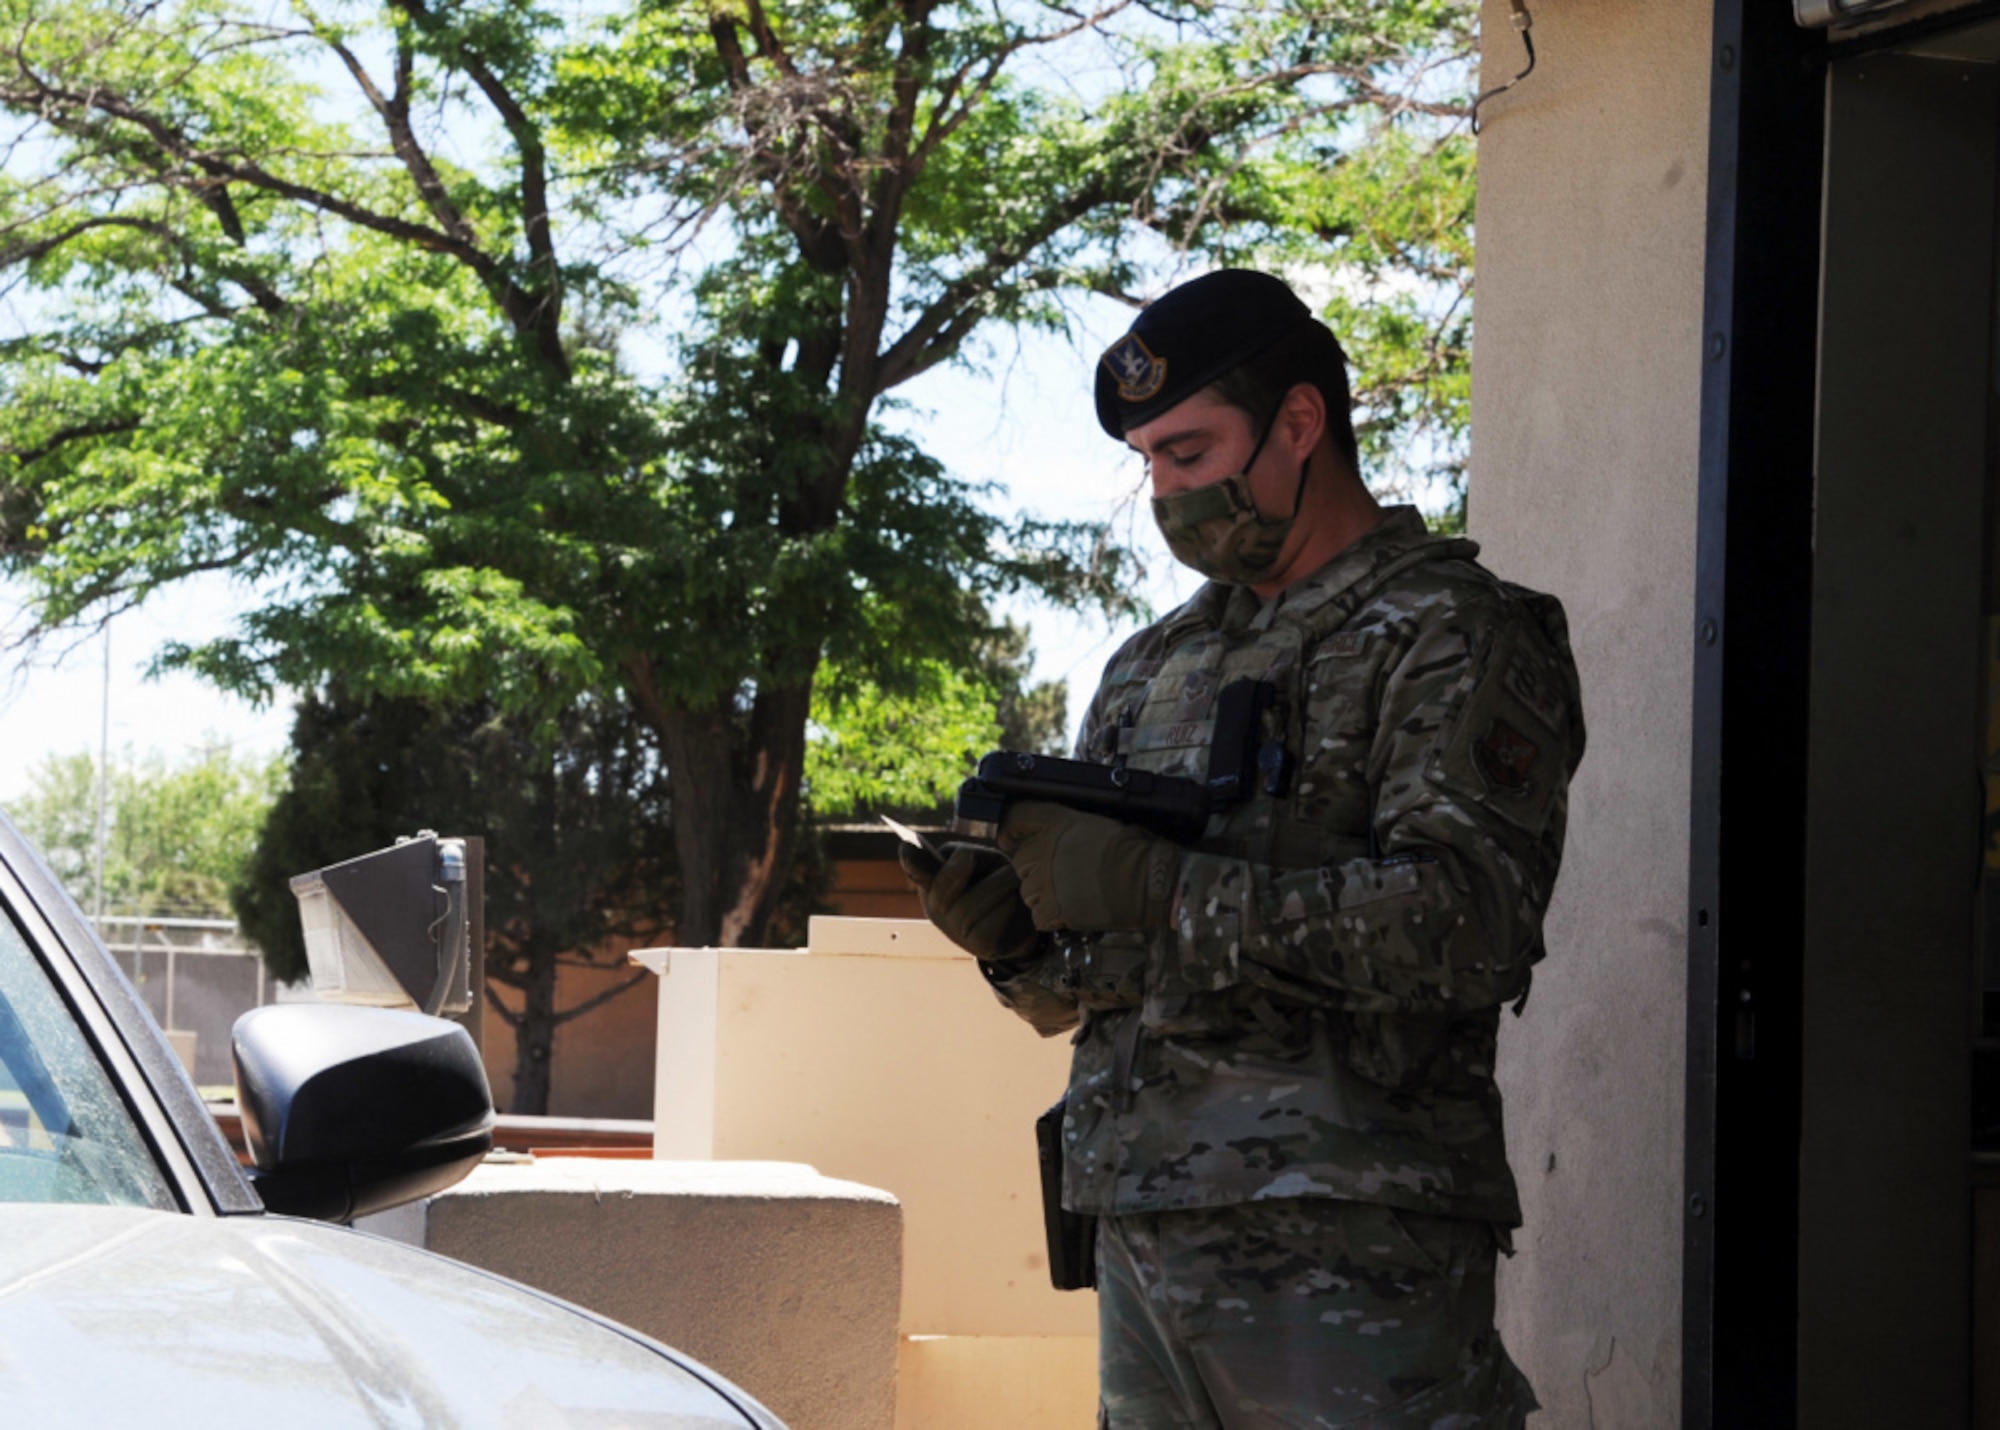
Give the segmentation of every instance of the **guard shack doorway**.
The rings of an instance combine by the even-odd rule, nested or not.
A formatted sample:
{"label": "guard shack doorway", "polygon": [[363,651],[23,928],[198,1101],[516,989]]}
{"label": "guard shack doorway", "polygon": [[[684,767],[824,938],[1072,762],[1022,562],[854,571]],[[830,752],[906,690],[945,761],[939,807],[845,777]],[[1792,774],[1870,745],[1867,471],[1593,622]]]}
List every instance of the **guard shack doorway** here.
{"label": "guard shack doorway", "polygon": [[[1721,924],[1691,999],[1686,1423],[2000,1427],[2000,1118],[1991,1091],[2000,1035],[2000,251],[2000,20],[1981,7],[1977,21],[1838,43],[1814,56],[1791,104],[1820,103],[1816,302],[1782,322],[1815,335],[1809,422],[1801,404],[1784,452],[1810,441],[1798,480],[1742,462],[1732,427],[1728,511],[1764,511],[1789,600],[1756,605],[1758,548],[1738,532],[1728,550],[1731,639],[1757,623],[1782,629],[1768,673],[1739,651],[1725,669],[1738,714],[1758,700],[1759,743],[1734,742],[1737,773],[1721,780],[1705,867],[1699,787],[1692,925]],[[1744,808],[1743,750],[1786,773],[1761,778],[1779,808]],[[1738,334],[1755,325],[1760,296],[1752,269],[1737,266],[1733,299]],[[1729,707],[1721,705],[1710,758],[1727,764]],[[1730,423],[1755,424],[1737,384]],[[1815,256],[1794,243],[1795,269]]]}
{"label": "guard shack doorway", "polygon": [[1988,1032],[1984,994],[1985,814],[1994,762],[1992,666],[2000,598],[1995,532],[1995,193],[2000,184],[2000,23],[1988,23],[1834,61],[1828,69],[1811,608],[1799,1163],[1799,1425],[1966,1424],[1976,1365],[1972,1289],[1976,1157],[1972,1101],[1974,1047]]}

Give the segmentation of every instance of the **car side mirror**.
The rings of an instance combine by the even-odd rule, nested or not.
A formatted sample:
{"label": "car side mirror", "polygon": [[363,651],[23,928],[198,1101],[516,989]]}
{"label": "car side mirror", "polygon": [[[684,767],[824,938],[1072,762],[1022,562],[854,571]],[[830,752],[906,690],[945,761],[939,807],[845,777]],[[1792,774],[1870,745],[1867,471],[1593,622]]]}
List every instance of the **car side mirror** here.
{"label": "car side mirror", "polygon": [[392,1009],[302,1003],[257,1007],[236,1020],[232,1037],[238,1102],[247,1146],[254,1164],[248,1176],[270,1211],[343,1223],[437,1192],[461,1180],[492,1146],[494,1121],[490,1091],[478,1050],[464,1028],[443,1019]]}

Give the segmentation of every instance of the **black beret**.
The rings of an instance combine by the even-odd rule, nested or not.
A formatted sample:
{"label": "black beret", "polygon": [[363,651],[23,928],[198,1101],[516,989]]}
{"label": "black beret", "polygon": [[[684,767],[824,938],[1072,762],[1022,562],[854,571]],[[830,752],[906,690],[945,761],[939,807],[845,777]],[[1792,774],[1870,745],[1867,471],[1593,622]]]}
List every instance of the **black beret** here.
{"label": "black beret", "polygon": [[1263,272],[1226,268],[1194,279],[1172,290],[1143,310],[1123,337],[1104,352],[1096,371],[1095,402],[1100,425],[1115,439],[1173,407],[1314,318],[1311,312],[1284,281]]}

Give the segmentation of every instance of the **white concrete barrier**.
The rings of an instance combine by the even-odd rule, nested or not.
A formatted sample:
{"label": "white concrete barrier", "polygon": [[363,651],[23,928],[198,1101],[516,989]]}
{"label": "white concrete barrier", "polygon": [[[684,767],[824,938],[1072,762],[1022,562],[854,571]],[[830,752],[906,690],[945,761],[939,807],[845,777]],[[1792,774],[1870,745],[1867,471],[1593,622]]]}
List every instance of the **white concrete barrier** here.
{"label": "white concrete barrier", "polygon": [[809,1166],[768,1162],[689,1162],[549,1156],[516,1163],[483,1163],[464,1182],[428,1201],[422,1240],[429,1249],[518,1280],[609,1316],[698,1358],[756,1395],[794,1430],[888,1430],[895,1422],[902,1217],[894,1196],[874,1188],[823,1176]]}

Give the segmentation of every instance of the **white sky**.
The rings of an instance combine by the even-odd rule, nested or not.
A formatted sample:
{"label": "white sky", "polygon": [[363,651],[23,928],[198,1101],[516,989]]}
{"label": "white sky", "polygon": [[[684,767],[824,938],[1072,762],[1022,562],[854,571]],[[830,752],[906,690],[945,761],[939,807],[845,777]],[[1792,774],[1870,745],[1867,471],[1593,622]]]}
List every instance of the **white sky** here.
{"label": "white sky", "polygon": [[[177,763],[212,745],[229,744],[250,755],[273,755],[284,749],[290,726],[290,709],[282,703],[262,710],[220,694],[186,675],[145,682],[142,670],[165,640],[197,638],[226,628],[236,602],[230,584],[224,577],[205,578],[115,620],[110,631],[109,736],[114,758],[127,747],[140,756],[155,750]],[[0,661],[0,805],[25,791],[29,772],[49,756],[97,750],[106,709],[105,641],[99,636],[54,642],[30,661],[11,655]],[[20,592],[0,587],[0,628],[13,629],[20,618]]]}
{"label": "white sky", "polygon": [[[1092,413],[1089,380],[1096,354],[1123,330],[1130,313],[1107,300],[1085,309],[1077,345],[1041,333],[1005,338],[984,376],[953,369],[934,370],[898,392],[916,409],[898,419],[955,473],[975,481],[995,480],[1007,488],[1000,510],[1023,508],[1052,519],[1125,517],[1120,536],[1141,546],[1152,578],[1142,594],[1160,610],[1189,594],[1197,579],[1177,568],[1160,543],[1144,507],[1124,504],[1140,477],[1136,460],[1102,434]],[[227,579],[215,576],[188,583],[113,621],[108,706],[111,750],[157,751],[176,762],[219,742],[256,756],[284,750],[292,715],[283,699],[262,710],[219,694],[189,676],[145,681],[143,668],[166,639],[196,640],[226,628],[242,597]],[[29,772],[50,755],[97,750],[106,701],[103,640],[94,637],[51,647],[28,664],[14,656],[0,657],[0,805],[24,792]],[[1117,638],[1099,616],[1062,613],[1025,603],[1009,613],[1034,629],[1035,679],[1067,679],[1073,723]],[[18,627],[20,592],[0,589],[0,631]]]}

